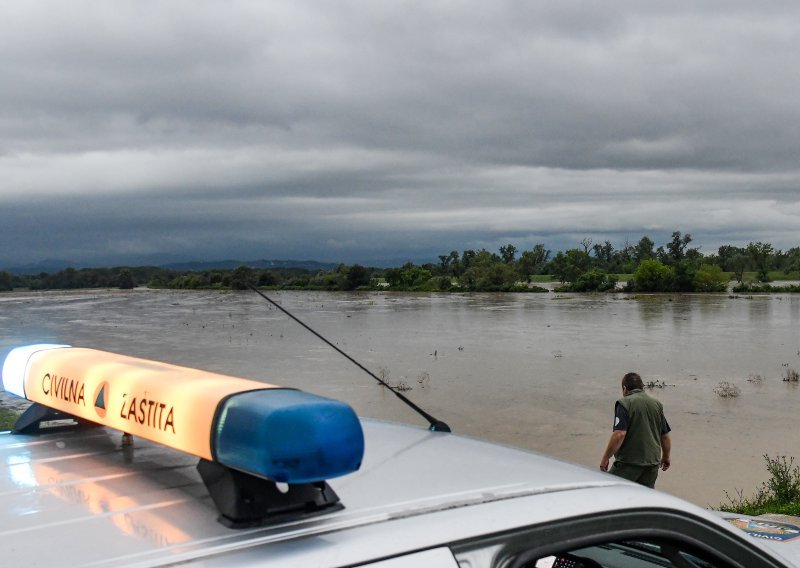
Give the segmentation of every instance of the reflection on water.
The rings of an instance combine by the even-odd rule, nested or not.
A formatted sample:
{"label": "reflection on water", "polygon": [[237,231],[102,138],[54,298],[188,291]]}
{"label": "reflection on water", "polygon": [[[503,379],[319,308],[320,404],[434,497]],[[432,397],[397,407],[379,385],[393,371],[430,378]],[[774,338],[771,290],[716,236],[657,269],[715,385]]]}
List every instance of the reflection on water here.
{"label": "reflection on water", "polygon": [[[383,372],[391,383],[404,382],[413,389],[405,394],[459,432],[533,449],[596,468],[606,443],[621,375],[630,370],[671,385],[652,392],[664,402],[673,430],[673,468],[661,477],[658,487],[706,505],[720,503],[724,490],[753,488],[766,477],[761,457],[765,452],[800,456],[800,442],[791,425],[800,399],[800,390],[780,380],[786,365],[800,370],[800,296],[656,296],[535,294],[525,295],[495,294],[458,295],[312,292],[273,294],[288,309],[374,372]],[[375,384],[373,380],[254,293],[139,291],[7,294],[0,295],[0,350],[31,342],[60,342],[102,349],[295,387],[348,401],[363,415],[424,425],[423,420]],[[737,399],[720,399],[712,390],[722,379],[738,385],[742,393]],[[746,380],[756,374],[765,378],[761,385]]]}

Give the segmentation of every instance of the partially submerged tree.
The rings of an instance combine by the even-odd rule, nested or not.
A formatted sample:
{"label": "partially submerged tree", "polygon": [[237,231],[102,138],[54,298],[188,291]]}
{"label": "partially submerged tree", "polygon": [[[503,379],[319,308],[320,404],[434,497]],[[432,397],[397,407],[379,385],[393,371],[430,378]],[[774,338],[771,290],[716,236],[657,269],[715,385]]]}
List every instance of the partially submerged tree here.
{"label": "partially submerged tree", "polygon": [[769,278],[768,274],[770,258],[773,252],[773,248],[771,244],[767,243],[759,242],[754,243],[750,242],[747,247],[747,251],[756,267],[757,273],[757,277],[760,282],[768,282]]}
{"label": "partially submerged tree", "polygon": [[121,269],[119,275],[118,280],[118,284],[120,289],[132,289],[136,286],[131,271],[128,269]]}
{"label": "partially submerged tree", "polygon": [[244,290],[255,284],[257,280],[253,269],[243,265],[236,268],[232,273],[230,285],[233,290]]}

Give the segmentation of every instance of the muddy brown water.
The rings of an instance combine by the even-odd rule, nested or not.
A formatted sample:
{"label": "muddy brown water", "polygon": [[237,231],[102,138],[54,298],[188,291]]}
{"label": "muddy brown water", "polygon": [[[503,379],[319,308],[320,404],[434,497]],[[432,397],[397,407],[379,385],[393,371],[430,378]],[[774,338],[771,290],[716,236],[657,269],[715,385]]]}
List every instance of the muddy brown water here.
{"label": "muddy brown water", "polygon": [[[673,432],[673,468],[660,476],[657,487],[703,506],[716,506],[738,488],[750,495],[766,477],[763,454],[800,457],[800,432],[797,428],[800,386],[781,380],[788,368],[800,370],[800,296],[787,294],[741,297],[722,295],[655,296],[539,294],[427,295],[423,294],[282,292],[272,294],[280,303],[372,371],[412,388],[404,394],[459,433],[529,449],[596,468],[608,438],[621,375],[632,369],[646,379],[668,385],[648,391],[663,401]],[[290,386],[348,401],[360,415],[426,426],[423,420],[351,363],[253,293],[136,290],[128,292],[113,290],[0,294],[0,355],[15,346],[36,342],[57,342],[106,350]],[[722,398],[713,392],[722,380],[734,384],[741,393],[735,398]]]}

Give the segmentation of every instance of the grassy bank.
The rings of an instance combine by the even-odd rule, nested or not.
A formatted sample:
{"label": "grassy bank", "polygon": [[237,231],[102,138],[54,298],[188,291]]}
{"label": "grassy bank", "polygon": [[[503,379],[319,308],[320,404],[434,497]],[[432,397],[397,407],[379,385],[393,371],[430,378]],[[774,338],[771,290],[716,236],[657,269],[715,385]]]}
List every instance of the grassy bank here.
{"label": "grassy bank", "polygon": [[723,511],[756,516],[768,513],[800,516],[800,466],[794,464],[794,457],[778,456],[772,458],[765,454],[763,457],[766,463],[766,468],[770,475],[769,479],[761,485],[751,497],[745,497],[743,490],[734,490],[734,496],[725,491],[727,501],[720,504],[718,508]]}
{"label": "grassy bank", "polygon": [[[775,281],[800,280],[800,271],[789,272],[787,273],[780,271],[769,271],[768,274],[769,279]],[[756,279],[756,273],[745,273],[746,277],[752,275],[752,279]]]}
{"label": "grassy bank", "polygon": [[20,413],[4,408],[0,407],[0,431],[10,430],[16,421]]}

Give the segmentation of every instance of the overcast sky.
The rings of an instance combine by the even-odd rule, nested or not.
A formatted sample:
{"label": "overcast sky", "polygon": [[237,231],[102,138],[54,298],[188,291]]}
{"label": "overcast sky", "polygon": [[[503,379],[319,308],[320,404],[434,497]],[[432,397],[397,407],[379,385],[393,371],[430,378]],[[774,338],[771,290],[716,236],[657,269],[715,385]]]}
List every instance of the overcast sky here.
{"label": "overcast sky", "polygon": [[721,245],[763,240],[785,249],[800,243],[800,3],[694,0],[661,2],[403,1],[64,1],[9,0],[0,9],[0,266],[63,258],[84,265],[157,261],[273,258],[372,263],[435,258],[454,249],[496,249],[507,242],[522,250],[541,242],[554,251],[576,247],[584,236],[621,246],[646,234],[662,245],[674,229],[690,233],[705,254]]}

